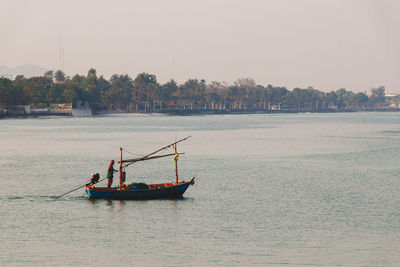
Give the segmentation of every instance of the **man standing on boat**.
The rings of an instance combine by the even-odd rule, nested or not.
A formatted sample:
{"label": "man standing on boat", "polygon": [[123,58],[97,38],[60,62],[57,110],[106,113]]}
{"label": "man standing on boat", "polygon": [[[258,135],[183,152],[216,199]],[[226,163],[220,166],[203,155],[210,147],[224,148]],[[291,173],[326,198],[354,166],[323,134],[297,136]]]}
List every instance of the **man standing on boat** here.
{"label": "man standing on boat", "polygon": [[114,160],[111,160],[107,171],[108,184],[108,188],[110,188],[113,182],[113,173],[117,171],[116,170],[115,171],[113,167],[114,163]]}

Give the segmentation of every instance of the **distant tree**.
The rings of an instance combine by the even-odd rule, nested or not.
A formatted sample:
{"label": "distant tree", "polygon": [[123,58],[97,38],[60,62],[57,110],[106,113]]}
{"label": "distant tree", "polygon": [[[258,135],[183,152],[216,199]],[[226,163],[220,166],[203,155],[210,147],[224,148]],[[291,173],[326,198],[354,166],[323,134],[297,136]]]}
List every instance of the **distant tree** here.
{"label": "distant tree", "polygon": [[294,88],[292,92],[294,102],[293,100],[292,104],[293,102],[295,103],[295,107],[294,108],[298,110],[306,109],[306,96],[305,91],[299,88]]}
{"label": "distant tree", "polygon": [[66,80],[61,84],[60,85],[64,90],[63,94],[61,95],[61,99],[60,101],[64,103],[72,103],[74,108],[75,106],[76,108],[78,100],[82,102],[80,103],[85,103],[86,101],[90,102],[90,95],[87,89],[86,84],[86,77],[84,76],[79,75],[75,75],[70,79],[66,78]]}
{"label": "distant tree", "polygon": [[353,106],[351,102],[353,98],[354,93],[350,92],[352,91],[347,91],[346,89],[342,88],[335,92],[337,101],[337,105],[338,109],[346,109],[351,107],[352,106]]}
{"label": "distant tree", "polygon": [[238,87],[243,87],[247,88],[254,87],[256,84],[254,79],[250,78],[240,78],[235,81],[234,80],[234,85]]}
{"label": "distant tree", "polygon": [[10,104],[11,103],[11,99],[10,92],[12,89],[12,81],[7,78],[4,78],[0,77],[0,105],[6,106]]}
{"label": "distant tree", "polygon": [[332,92],[327,93],[325,99],[326,97],[327,107],[329,109],[337,109],[337,96],[335,92],[334,91],[330,91]]}
{"label": "distant tree", "polygon": [[106,94],[110,88],[110,82],[106,80],[103,76],[100,76],[98,79],[98,84],[97,82],[98,89],[100,93],[101,101],[101,106],[107,106],[107,103],[105,97]]}
{"label": "distant tree", "polygon": [[97,111],[96,110],[100,109],[101,104],[102,100],[101,90],[98,86],[98,81],[96,71],[95,69],[91,68],[88,72],[86,79],[87,90],[89,95],[89,103],[93,110]]}
{"label": "distant tree", "polygon": [[27,98],[28,103],[39,104],[48,104],[48,100],[47,98],[48,92],[52,85],[53,85],[53,81],[48,77],[50,76],[43,76],[41,77],[33,77],[26,80],[24,87],[24,91]]}
{"label": "distant tree", "polygon": [[174,100],[176,101],[178,97],[178,88],[179,88],[177,83],[175,80],[171,79],[170,81],[164,84],[160,87],[160,94],[161,98],[164,102],[168,102],[172,100]]}
{"label": "distant tree", "polygon": [[64,82],[66,78],[65,73],[60,70],[57,70],[54,75],[55,81],[58,83]]}
{"label": "distant tree", "polygon": [[30,102],[28,102],[25,93],[24,88],[26,84],[27,80],[23,75],[17,75],[13,81],[13,85],[15,98],[14,105],[25,104],[30,104]]}
{"label": "distant tree", "polygon": [[[127,110],[130,103],[135,103],[142,108],[151,109],[157,107],[165,106],[172,100],[182,108],[197,108],[260,110],[268,110],[273,105],[278,105],[295,110],[319,110],[323,109],[360,110],[370,107],[377,108],[388,104],[385,95],[385,87],[372,88],[370,98],[364,93],[354,93],[343,88],[326,93],[311,87],[305,89],[295,88],[290,91],[283,87],[257,85],[253,79],[249,78],[238,79],[231,85],[214,81],[207,85],[206,80],[189,79],[182,84],[172,80],[162,85],[158,83],[155,75],[146,73],[139,73],[133,81],[128,75],[114,75],[108,80],[101,76],[97,78],[97,71],[91,67],[86,76],[76,75],[71,78],[65,76],[63,72],[59,70],[55,72],[47,71],[44,75],[27,79],[20,75],[12,81],[5,78],[0,78],[0,105],[5,106],[24,104],[34,104],[38,106],[45,106],[51,103],[72,103],[75,108],[78,99],[83,102],[88,101],[94,111],[111,105],[122,110]],[[398,97],[389,99],[394,103],[400,102]]]}
{"label": "distant tree", "polygon": [[155,75],[146,73],[139,73],[133,81],[134,92],[132,101],[136,101],[139,100],[148,102],[146,101],[160,100],[160,97],[159,86]]}
{"label": "distant tree", "polygon": [[361,92],[359,93],[357,93],[354,97],[354,105],[357,110],[359,110],[363,108],[365,108],[369,101],[369,97],[365,94]]}
{"label": "distant tree", "polygon": [[50,87],[50,88],[47,94],[47,98],[49,103],[63,103],[64,101],[63,96],[65,89],[66,91],[66,87],[64,84],[56,83]]}
{"label": "distant tree", "polygon": [[44,78],[48,79],[52,81],[54,77],[53,76],[53,71],[51,70],[47,71],[44,73]]}
{"label": "distant tree", "polygon": [[272,89],[271,102],[276,105],[284,101],[288,92],[288,90],[284,87],[273,87]]}
{"label": "distant tree", "polygon": [[227,92],[227,98],[230,110],[231,109],[242,109],[243,107],[243,101],[245,100],[246,96],[246,88],[238,85],[239,84],[228,87]]}
{"label": "distant tree", "polygon": [[72,83],[77,86],[78,86],[83,89],[84,88],[86,88],[86,77],[81,75],[80,75],[77,74],[72,77],[71,82]]}
{"label": "distant tree", "polygon": [[179,87],[179,93],[181,97],[184,102],[183,104],[190,108],[195,108],[197,105],[197,107],[203,103],[206,89],[206,85],[204,80],[201,80],[200,82],[196,79],[188,79],[184,84]]}
{"label": "distant tree", "polygon": [[79,99],[79,95],[75,91],[71,89],[68,89],[64,91],[62,95],[63,102],[68,103],[73,103],[74,107]]}
{"label": "distant tree", "polygon": [[111,77],[110,81],[111,83],[110,89],[106,92],[106,96],[105,97],[107,102],[112,104],[118,108],[122,110],[127,110],[128,108],[128,104],[130,103],[131,99],[133,86],[132,83],[132,79],[127,75],[121,75],[115,74]]}
{"label": "distant tree", "polygon": [[379,107],[380,106],[384,103],[385,103],[386,98],[385,97],[385,87],[383,86],[381,86],[377,88],[372,88],[371,91],[371,98],[370,96],[372,106],[375,108]]}
{"label": "distant tree", "polygon": [[226,99],[226,91],[227,85],[223,83],[215,81],[212,81],[211,84],[207,85],[205,97],[209,105],[211,105],[211,108],[217,109],[218,108],[224,108],[225,103]]}

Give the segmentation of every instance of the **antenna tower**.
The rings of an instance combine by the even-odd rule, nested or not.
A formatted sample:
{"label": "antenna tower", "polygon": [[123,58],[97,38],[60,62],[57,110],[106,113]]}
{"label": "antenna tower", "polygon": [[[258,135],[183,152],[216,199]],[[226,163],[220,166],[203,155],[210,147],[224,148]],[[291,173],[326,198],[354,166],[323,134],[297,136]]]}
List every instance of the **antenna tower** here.
{"label": "antenna tower", "polygon": [[60,36],[60,56],[59,54],[60,58],[60,69],[63,73],[64,71],[64,50],[62,42],[62,38]]}

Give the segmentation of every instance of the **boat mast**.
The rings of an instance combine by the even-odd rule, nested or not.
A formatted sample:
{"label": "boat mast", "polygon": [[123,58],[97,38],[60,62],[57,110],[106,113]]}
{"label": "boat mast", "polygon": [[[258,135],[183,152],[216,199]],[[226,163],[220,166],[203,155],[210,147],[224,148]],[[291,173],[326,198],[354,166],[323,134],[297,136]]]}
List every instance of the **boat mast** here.
{"label": "boat mast", "polygon": [[175,164],[175,183],[178,183],[178,167],[177,163],[179,156],[179,154],[177,152],[177,145],[175,142],[174,146],[175,154],[174,158]]}
{"label": "boat mast", "polygon": [[122,174],[123,176],[122,171],[122,163],[123,165],[122,160],[122,147],[120,147],[120,161],[119,176],[120,180],[119,184],[120,186],[120,190],[122,187]]}

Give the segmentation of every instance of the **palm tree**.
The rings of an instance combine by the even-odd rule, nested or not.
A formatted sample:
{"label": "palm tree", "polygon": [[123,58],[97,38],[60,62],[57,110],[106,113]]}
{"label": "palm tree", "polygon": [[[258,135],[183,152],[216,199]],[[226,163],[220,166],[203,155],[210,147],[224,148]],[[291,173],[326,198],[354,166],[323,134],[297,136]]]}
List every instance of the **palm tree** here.
{"label": "palm tree", "polygon": [[54,75],[55,80],[57,83],[61,83],[65,81],[65,73],[60,70],[57,70]]}

